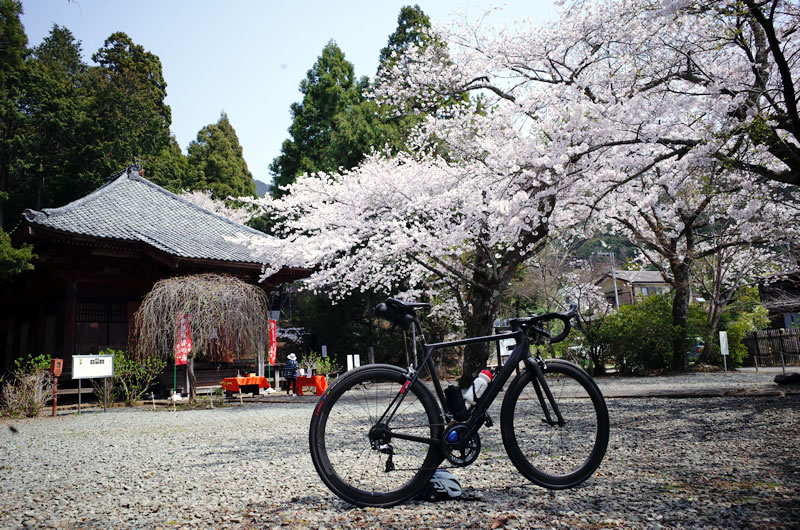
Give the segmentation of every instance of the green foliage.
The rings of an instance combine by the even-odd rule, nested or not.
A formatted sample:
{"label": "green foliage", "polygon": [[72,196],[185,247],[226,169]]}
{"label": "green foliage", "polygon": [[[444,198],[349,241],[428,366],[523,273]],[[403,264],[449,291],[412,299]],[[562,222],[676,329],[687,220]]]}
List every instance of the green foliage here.
{"label": "green foliage", "polygon": [[163,77],[160,59],[132,41],[125,33],[115,32],[91,58],[99,65],[89,69],[86,81],[85,119],[82,134],[85,144],[84,151],[85,167],[78,175],[81,196],[103,183],[106,178],[133,162],[148,156],[156,156],[169,144],[171,117],[170,107],[165,103],[166,83]]}
{"label": "green foliage", "polygon": [[308,334],[304,338],[305,346],[311,351],[320,351],[322,345],[326,345],[330,355],[341,353],[360,353],[363,359],[370,346],[374,347],[376,359],[380,362],[392,362],[399,361],[403,350],[402,333],[383,327],[370,315],[370,311],[375,304],[383,300],[386,296],[369,293],[354,293],[334,303],[324,294],[315,294],[305,291],[292,295],[292,319],[280,322],[283,327],[303,327]]}
{"label": "green foliage", "polygon": [[299,175],[321,171],[335,171],[341,167],[350,168],[362,158],[364,153],[358,153],[359,157],[354,157],[352,152],[343,153],[336,149],[337,142],[332,142],[337,116],[364,100],[362,91],[367,85],[367,79],[356,80],[353,65],[345,59],[345,55],[334,41],[330,41],[300,84],[300,91],[303,95],[302,102],[292,104],[290,109],[293,121],[289,129],[291,138],[284,141],[280,155],[272,161],[270,169],[274,176],[273,196],[281,196],[280,186],[291,184]]}
{"label": "green foliage", "polygon": [[182,151],[175,137],[170,135],[169,143],[156,155],[145,156],[142,161],[142,165],[145,171],[145,177],[152,182],[169,190],[179,195],[183,190],[188,189],[194,180],[196,171],[189,164],[187,157],[183,155]]}
{"label": "green foliage", "polygon": [[110,382],[114,388],[113,395],[123,400],[126,404],[131,405],[144,396],[150,385],[154,383],[166,366],[166,361],[158,357],[153,356],[145,358],[140,361],[123,351],[109,349],[100,352],[101,355],[114,355],[114,375]]}
{"label": "green foliage", "polygon": [[15,214],[28,207],[37,209],[67,202],[75,197],[75,183],[72,176],[82,169],[84,141],[80,134],[85,118],[82,93],[87,67],[82,61],[80,45],[68,29],[55,25],[39,46],[33,48],[25,64],[22,89],[16,104],[26,118],[17,130],[16,141],[17,162],[14,166],[11,185],[13,200],[9,208]]}
{"label": "green foliage", "polygon": [[14,360],[15,372],[24,374],[28,374],[36,372],[40,370],[49,370],[52,358],[51,354],[42,354],[35,356],[29,354]]}
{"label": "green foliage", "polygon": [[[651,371],[669,368],[672,358],[673,338],[676,331],[672,325],[672,294],[667,294],[647,297],[634,305],[623,305],[616,314],[605,317],[597,332],[597,339],[607,350],[619,367],[626,371],[641,369]],[[697,336],[703,328],[705,315],[701,308],[692,305],[689,310],[688,336]]]}
{"label": "green foliage", "polygon": [[316,368],[318,363],[322,358],[320,355],[313,351],[304,354],[298,362],[299,367],[305,370],[306,374],[309,375]]}
{"label": "green foliage", "polygon": [[[727,362],[728,366],[735,367],[741,366],[748,355],[748,351],[743,341],[747,334],[769,327],[768,310],[760,302],[758,291],[758,287],[742,287],[737,292],[733,302],[729,305],[727,310],[720,318],[719,331],[726,331],[728,336],[729,356]],[[719,348],[715,348],[712,356],[708,361],[717,364],[723,364]],[[718,335],[710,338],[719,341]]]}
{"label": "green foliage", "polygon": [[8,281],[16,275],[34,268],[32,261],[37,257],[32,250],[32,246],[28,245],[24,245],[18,249],[12,245],[9,235],[0,228],[0,284]]}
{"label": "green foliage", "polygon": [[[3,63],[5,74],[0,83],[0,193],[8,192],[8,201],[0,204],[0,222],[7,227],[16,226],[19,213],[25,208],[39,209],[63,205],[85,195],[102,184],[112,175],[138,160],[151,171],[156,180],[177,192],[182,180],[187,177],[188,167],[176,143],[170,140],[171,111],[165,103],[166,85],[162,75],[160,59],[122,33],[113,33],[93,56],[98,66],[89,67],[82,60],[80,44],[68,29],[55,25],[40,45],[28,51],[24,49],[14,57],[26,59]],[[4,0],[0,7],[4,8],[15,3]],[[9,22],[4,13],[3,25]]]}
{"label": "green foliage", "polygon": [[[17,142],[16,131],[24,117],[14,103],[19,96],[27,41],[20,18],[22,11],[21,2],[14,0],[0,0],[0,193],[8,193],[10,185],[12,164],[16,162],[17,156],[16,146]],[[5,200],[0,198],[0,227],[9,224],[5,212]]]}
{"label": "green foliage", "polygon": [[317,374],[327,375],[337,373],[342,369],[342,366],[335,362],[331,356],[325,357],[318,357],[316,361],[315,368]]}
{"label": "green foliage", "polygon": [[418,47],[422,48],[430,43],[430,37],[427,32],[431,27],[430,19],[418,5],[402,7],[398,17],[396,30],[389,36],[387,46],[380,50],[380,65],[390,64],[396,61],[396,57],[405,53],[412,44]]}
{"label": "green foliage", "polygon": [[224,111],[218,122],[207,126],[199,131],[196,139],[188,146],[188,163],[192,170],[192,180],[185,183],[184,188],[190,190],[211,191],[214,198],[225,199],[229,197],[256,196],[255,182],[243,157],[243,151],[235,131]]}

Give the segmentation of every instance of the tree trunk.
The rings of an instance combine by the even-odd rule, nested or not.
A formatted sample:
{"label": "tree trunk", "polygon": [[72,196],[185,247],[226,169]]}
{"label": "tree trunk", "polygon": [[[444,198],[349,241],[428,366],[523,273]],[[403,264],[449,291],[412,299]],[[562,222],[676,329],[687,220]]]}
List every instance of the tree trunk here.
{"label": "tree trunk", "polygon": [[688,316],[690,297],[689,266],[686,262],[674,262],[670,264],[674,280],[675,293],[673,299],[672,314],[673,336],[672,344],[673,348],[673,353],[671,367],[673,371],[684,371],[686,363],[686,339],[688,323]]}
{"label": "tree trunk", "polygon": [[[470,299],[471,314],[464,316],[466,337],[488,336],[492,334],[494,325],[500,305],[503,289],[495,288],[489,292],[477,287],[473,287]],[[464,358],[462,375],[458,382],[462,389],[467,388],[480,371],[485,368],[489,355],[491,342],[466,345],[464,349]]]}
{"label": "tree trunk", "polygon": [[190,403],[196,403],[196,376],[194,370],[194,359],[190,356],[187,361],[187,371],[189,379],[189,389]]}

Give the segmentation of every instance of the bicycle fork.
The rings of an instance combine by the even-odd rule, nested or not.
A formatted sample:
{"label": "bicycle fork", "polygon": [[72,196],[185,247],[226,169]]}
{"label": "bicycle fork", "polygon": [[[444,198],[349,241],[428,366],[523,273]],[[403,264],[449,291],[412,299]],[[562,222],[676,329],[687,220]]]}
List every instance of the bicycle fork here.
{"label": "bicycle fork", "polygon": [[[557,425],[564,426],[565,422],[558,406],[544,377],[544,372],[546,369],[546,362],[538,355],[534,358],[528,356],[524,361],[533,372],[535,377],[532,381],[539,402],[545,416],[541,421],[551,426]],[[551,415],[550,410],[551,408],[556,417],[555,421]],[[546,406],[549,401],[550,407]]]}

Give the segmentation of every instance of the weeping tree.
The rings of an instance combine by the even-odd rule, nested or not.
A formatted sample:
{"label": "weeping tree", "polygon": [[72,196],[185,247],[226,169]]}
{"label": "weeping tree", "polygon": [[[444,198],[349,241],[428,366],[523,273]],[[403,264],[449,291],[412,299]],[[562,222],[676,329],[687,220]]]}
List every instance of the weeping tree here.
{"label": "weeping tree", "polygon": [[190,399],[193,403],[196,397],[196,379],[194,371],[194,360],[220,361],[224,358],[248,358],[263,355],[268,341],[268,304],[265,292],[260,288],[229,276],[213,274],[200,274],[162,280],[156,283],[151,291],[147,294],[135,316],[135,325],[129,348],[137,358],[158,357],[170,359],[175,355],[175,346],[181,340],[180,321],[188,317],[191,342],[191,350],[188,355],[187,366],[191,390]]}

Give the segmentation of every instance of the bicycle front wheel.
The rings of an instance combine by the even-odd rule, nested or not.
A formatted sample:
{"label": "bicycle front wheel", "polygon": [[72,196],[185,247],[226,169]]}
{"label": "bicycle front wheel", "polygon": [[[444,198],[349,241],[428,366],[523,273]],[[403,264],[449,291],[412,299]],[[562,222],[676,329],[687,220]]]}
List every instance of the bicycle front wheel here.
{"label": "bicycle front wheel", "polygon": [[[443,429],[440,410],[428,388],[419,380],[400,394],[406,382],[405,371],[390,365],[369,365],[352,371],[341,377],[320,399],[313,414],[309,434],[311,455],[317,472],[329,489],[346,501],[358,506],[386,507],[404,502],[420,491],[427,483],[443,458],[438,445],[416,440],[403,439],[396,436],[411,436],[420,439],[439,440]],[[402,400],[398,409],[387,423],[385,414],[395,410],[393,405],[400,396]]]}
{"label": "bicycle front wheel", "polygon": [[[551,489],[563,489],[576,486],[590,477],[600,464],[605,454],[609,437],[609,420],[607,408],[600,390],[589,375],[574,364],[559,360],[548,360],[543,375],[564,421],[563,425],[557,424],[557,416],[530,366],[515,378],[505,396],[501,410],[501,430],[503,442],[510,459],[518,470],[527,478],[536,484]],[[537,392],[537,386],[541,391],[550,415],[550,422],[545,414]]]}

